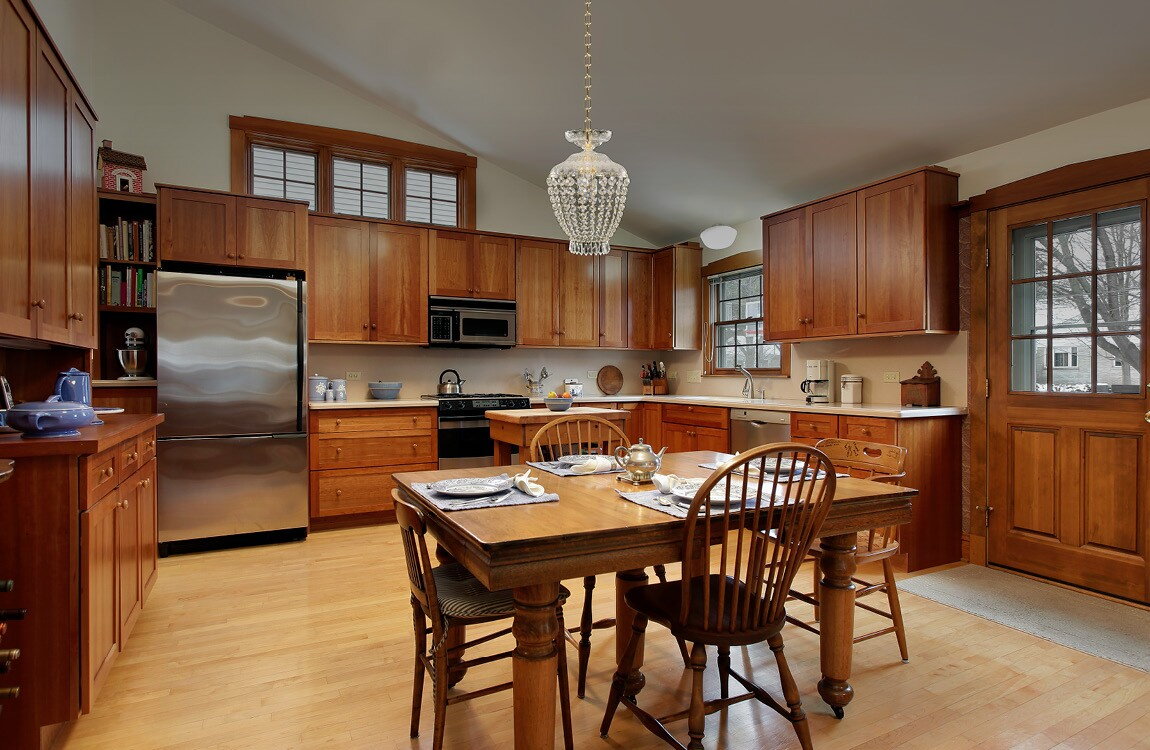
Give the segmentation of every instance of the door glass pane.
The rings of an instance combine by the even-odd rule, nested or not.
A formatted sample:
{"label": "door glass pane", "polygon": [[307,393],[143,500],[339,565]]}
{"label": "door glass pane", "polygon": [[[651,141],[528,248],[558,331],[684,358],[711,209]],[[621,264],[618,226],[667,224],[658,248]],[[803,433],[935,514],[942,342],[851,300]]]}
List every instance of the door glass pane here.
{"label": "door glass pane", "polygon": [[1098,271],[1104,271],[1110,269],[1137,266],[1142,265],[1142,244],[1141,211],[1140,205],[1098,213],[1097,245],[1096,249]]}
{"label": "door glass pane", "polygon": [[1053,333],[1070,333],[1089,332],[1093,300],[1091,276],[1078,276],[1068,278],[1054,279],[1052,283],[1052,299]]}
{"label": "door glass pane", "polygon": [[1053,223],[1052,271],[1054,275],[1088,272],[1092,270],[1092,244],[1091,215],[1059,220]]}
{"label": "door glass pane", "polygon": [[1099,337],[1096,359],[1098,391],[1113,393],[1141,393],[1142,383],[1141,371],[1142,367],[1142,337],[1138,334],[1127,335],[1107,336]]}
{"label": "door glass pane", "polygon": [[1019,228],[1012,231],[1012,278],[1017,279],[1034,278],[1047,275],[1047,223],[1032,226]]}
{"label": "door glass pane", "polygon": [[1056,392],[1081,393],[1093,392],[1092,377],[1092,339],[1088,337],[1054,338],[1051,343],[1051,374],[1052,390]]}
{"label": "door glass pane", "polygon": [[1020,339],[1012,342],[1011,387],[1012,391],[1037,392],[1046,391],[1047,375],[1045,359],[1046,355],[1045,339]]}
{"label": "door glass pane", "polygon": [[1127,271],[1102,274],[1097,275],[1097,326],[1099,331],[1133,331],[1140,330],[1142,317],[1141,302],[1142,290],[1141,285],[1142,271]]}
{"label": "door glass pane", "polygon": [[1047,281],[1016,284],[1012,288],[1012,333],[1016,335],[1030,335],[1047,332],[1049,323],[1047,292]]}

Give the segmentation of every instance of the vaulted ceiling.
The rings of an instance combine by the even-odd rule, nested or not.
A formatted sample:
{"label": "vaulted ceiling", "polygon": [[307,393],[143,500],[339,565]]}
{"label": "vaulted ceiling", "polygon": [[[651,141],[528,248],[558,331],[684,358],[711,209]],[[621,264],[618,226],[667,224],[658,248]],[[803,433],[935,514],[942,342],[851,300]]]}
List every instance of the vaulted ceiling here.
{"label": "vaulted ceiling", "polygon": [[[655,243],[685,240],[710,224],[737,221],[912,166],[939,161],[1150,96],[1150,1],[1131,0],[968,0],[963,3],[915,0],[820,0],[816,2],[765,0],[598,0],[594,5],[594,125],[616,133],[602,150],[628,169],[633,180],[624,226]],[[562,131],[582,125],[582,1],[565,0],[168,0],[173,4],[316,74],[410,116],[414,120],[541,187],[550,167],[571,153]]]}

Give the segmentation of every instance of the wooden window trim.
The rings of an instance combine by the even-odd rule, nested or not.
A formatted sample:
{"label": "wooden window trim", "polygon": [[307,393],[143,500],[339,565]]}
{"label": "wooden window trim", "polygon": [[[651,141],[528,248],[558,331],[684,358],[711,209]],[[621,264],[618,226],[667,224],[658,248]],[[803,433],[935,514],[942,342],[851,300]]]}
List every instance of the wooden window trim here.
{"label": "wooden window trim", "polygon": [[[715,325],[709,277],[721,274],[744,270],[761,266],[763,257],[761,251],[747,251],[719,259],[703,267],[701,271],[701,285],[703,300],[703,375],[725,377],[743,375],[738,370],[716,367],[714,361],[714,347],[713,342]],[[780,368],[760,368],[748,369],[752,376],[790,378],[790,343],[780,343]],[[744,321],[724,321],[725,325]],[[759,317],[747,320],[759,320]]]}
{"label": "wooden window trim", "polygon": [[331,161],[334,155],[386,164],[390,167],[389,213],[392,221],[403,221],[405,201],[404,176],[408,166],[456,174],[459,180],[458,223],[456,229],[476,229],[476,157],[461,152],[355,131],[249,116],[231,116],[229,120],[230,134],[230,179],[232,192],[250,194],[250,149],[253,144],[313,152],[317,154],[317,213],[332,214],[333,177]]}

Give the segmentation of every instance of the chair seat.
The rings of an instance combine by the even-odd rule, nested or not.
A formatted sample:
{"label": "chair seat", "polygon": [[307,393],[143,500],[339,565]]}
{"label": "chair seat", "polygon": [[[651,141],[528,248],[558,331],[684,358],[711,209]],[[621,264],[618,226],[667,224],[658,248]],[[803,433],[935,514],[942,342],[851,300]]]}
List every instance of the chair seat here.
{"label": "chair seat", "polygon": [[[441,612],[446,617],[459,620],[472,620],[491,619],[514,616],[515,604],[511,590],[490,591],[461,564],[446,564],[432,569]],[[561,585],[559,593],[560,606],[570,595],[570,591]]]}
{"label": "chair seat", "polygon": [[[744,629],[738,625],[732,629],[730,618],[731,596],[738,596],[741,603],[749,594],[747,586],[727,576],[711,575],[691,579],[691,606],[685,623],[679,621],[682,598],[682,586],[680,580],[637,587],[627,592],[626,601],[631,608],[670,629],[673,634],[686,640],[714,645],[747,645],[760,642],[781,631],[784,620],[756,629]],[[720,632],[713,625],[718,604],[720,586],[725,590]],[[704,588],[711,587],[709,599],[711,628],[706,628],[707,612],[704,608]]]}

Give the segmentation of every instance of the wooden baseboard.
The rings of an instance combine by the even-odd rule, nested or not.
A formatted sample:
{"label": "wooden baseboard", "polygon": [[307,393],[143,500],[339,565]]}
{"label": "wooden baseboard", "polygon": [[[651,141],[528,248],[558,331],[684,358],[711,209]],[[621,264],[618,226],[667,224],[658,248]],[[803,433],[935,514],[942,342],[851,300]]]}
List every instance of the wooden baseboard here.
{"label": "wooden baseboard", "polygon": [[964,546],[968,553],[966,558],[971,564],[983,566],[987,566],[986,551],[986,540],[985,536],[969,534],[964,542]]}

